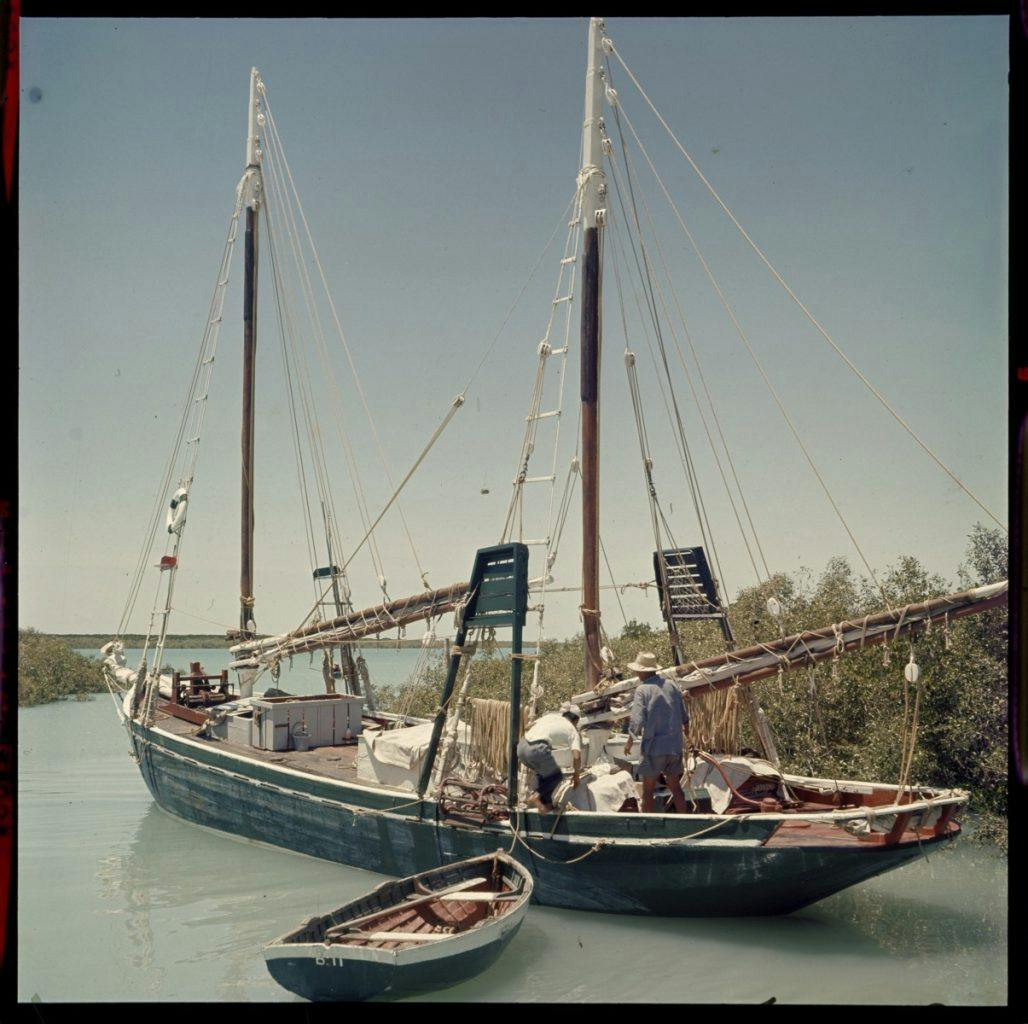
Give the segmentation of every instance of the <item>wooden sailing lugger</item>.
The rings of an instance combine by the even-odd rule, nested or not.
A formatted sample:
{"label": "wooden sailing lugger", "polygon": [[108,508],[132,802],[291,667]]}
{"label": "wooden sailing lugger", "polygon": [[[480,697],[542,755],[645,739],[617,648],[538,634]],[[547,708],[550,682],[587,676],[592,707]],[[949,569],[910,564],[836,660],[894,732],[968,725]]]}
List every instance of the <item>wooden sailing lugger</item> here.
{"label": "wooden sailing lugger", "polygon": [[[254,732],[279,708],[313,708],[318,698],[281,696],[227,701],[214,711],[196,712],[200,722],[165,712],[156,698],[189,477],[172,500],[170,553],[160,635],[149,672],[128,670],[116,640],[105,647],[105,672],[112,685],[128,685],[122,717],[145,783],[159,806],[188,821],[333,861],[403,877],[468,857],[491,855],[501,844],[531,871],[540,904],[621,913],[703,916],[786,913],[921,856],[927,847],[947,842],[961,832],[955,816],[969,801],[964,790],[782,775],[792,801],[730,808],[724,813],[651,814],[576,811],[555,817],[524,808],[513,785],[516,757],[510,758],[512,808],[482,805],[482,813],[454,813],[454,803],[430,779],[446,698],[436,718],[428,769],[415,788],[360,778],[352,739],[331,743],[331,758],[314,749],[253,742]],[[626,696],[636,682],[601,683],[598,566],[600,297],[604,222],[601,126],[603,23],[590,21],[581,183],[583,232],[582,401],[584,693],[578,698],[598,720],[621,713],[611,703]],[[1005,583],[741,650],[675,669],[685,689],[747,684],[784,670],[897,637],[926,622],[980,612],[1006,601]],[[240,587],[244,642],[232,649],[270,667],[290,654],[346,643],[473,603],[474,588],[462,583],[344,614],[263,641],[244,637],[252,628],[252,569],[244,565]],[[253,210],[261,193],[255,93],[264,89],[252,72],[247,166],[209,324],[217,324],[240,201]],[[519,659],[512,659],[511,746],[517,737]],[[251,447],[244,442],[244,473],[252,496]],[[386,728],[405,716],[379,716],[367,727]],[[446,678],[452,694],[459,657],[454,657]],[[255,294],[255,275],[244,288],[248,309]],[[214,354],[203,347],[199,366],[212,364]],[[246,548],[247,504],[244,493],[244,553]],[[336,694],[335,709],[351,698]]]}

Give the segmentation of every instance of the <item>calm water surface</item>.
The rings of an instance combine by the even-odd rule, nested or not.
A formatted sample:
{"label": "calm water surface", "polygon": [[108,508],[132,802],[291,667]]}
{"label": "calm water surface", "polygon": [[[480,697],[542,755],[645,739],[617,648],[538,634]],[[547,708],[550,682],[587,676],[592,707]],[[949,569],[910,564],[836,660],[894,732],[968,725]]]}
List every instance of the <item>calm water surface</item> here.
{"label": "calm water surface", "polygon": [[[236,839],[180,821],[157,809],[142,782],[108,697],[23,709],[19,713],[18,1000],[67,1001],[174,1000],[297,1001],[269,977],[260,947],[310,914],[324,912],[374,887],[384,876]],[[994,849],[959,841],[955,846],[783,918],[701,920],[637,918],[534,907],[501,961],[473,980],[423,999],[474,1001],[668,1001],[816,1003],[1006,1004],[1007,860]],[[377,650],[369,658],[373,678],[384,684],[402,683],[418,651]],[[297,663],[279,685],[294,692],[319,692],[321,672]],[[175,664],[199,657],[210,672],[229,662],[227,651],[168,652]]]}

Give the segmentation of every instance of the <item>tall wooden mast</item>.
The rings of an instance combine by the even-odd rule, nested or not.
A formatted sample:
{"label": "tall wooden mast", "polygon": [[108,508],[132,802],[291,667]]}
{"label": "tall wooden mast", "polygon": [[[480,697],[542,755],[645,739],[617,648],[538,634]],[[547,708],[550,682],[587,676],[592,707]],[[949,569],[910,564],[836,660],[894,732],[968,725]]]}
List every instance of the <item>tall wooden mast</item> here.
{"label": "tall wooden mast", "polygon": [[589,29],[583,132],[583,162],[578,182],[583,190],[582,213],[584,232],[581,321],[582,494],[583,502],[582,611],[584,626],[585,681],[588,687],[595,687],[600,677],[599,586],[599,374],[601,350],[601,302],[600,231],[604,223],[606,186],[602,166],[601,136],[603,91],[602,53],[603,19],[591,18]]}
{"label": "tall wooden mast", "polygon": [[241,185],[245,209],[245,237],[243,315],[243,376],[241,458],[241,532],[240,627],[244,632],[255,630],[253,610],[254,462],[254,414],[256,323],[258,268],[258,214],[262,192],[257,103],[259,76],[257,68],[251,68],[246,165]]}

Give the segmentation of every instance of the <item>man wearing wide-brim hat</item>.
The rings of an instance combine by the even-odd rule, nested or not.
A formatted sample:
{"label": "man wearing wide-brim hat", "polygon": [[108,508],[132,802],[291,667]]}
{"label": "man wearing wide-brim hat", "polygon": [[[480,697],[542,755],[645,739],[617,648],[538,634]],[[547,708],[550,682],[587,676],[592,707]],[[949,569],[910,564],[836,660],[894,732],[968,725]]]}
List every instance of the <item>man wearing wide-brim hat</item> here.
{"label": "man wearing wide-brim hat", "polygon": [[676,811],[685,814],[687,807],[680,780],[684,769],[683,752],[689,717],[680,689],[674,682],[659,675],[661,668],[653,652],[640,652],[628,668],[637,673],[640,683],[635,692],[628,730],[629,737],[624,749],[626,755],[630,753],[635,738],[642,735],[640,771],[643,786],[642,811],[648,814],[654,812],[654,793],[659,776],[663,774],[673,798]]}

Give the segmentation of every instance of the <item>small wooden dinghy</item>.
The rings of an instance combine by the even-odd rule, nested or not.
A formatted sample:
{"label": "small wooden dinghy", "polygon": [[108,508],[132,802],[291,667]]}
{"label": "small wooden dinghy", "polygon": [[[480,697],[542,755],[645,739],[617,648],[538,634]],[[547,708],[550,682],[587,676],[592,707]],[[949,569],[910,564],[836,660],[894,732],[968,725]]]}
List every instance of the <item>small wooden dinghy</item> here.
{"label": "small wooden dinghy", "polygon": [[476,975],[496,960],[522,924],[534,885],[528,871],[500,850],[493,854],[464,860],[379,886],[370,893],[319,917],[308,918],[301,926],[266,945],[263,951],[270,974],[285,988],[309,1000],[359,1001],[380,995],[402,995],[449,986]]}

